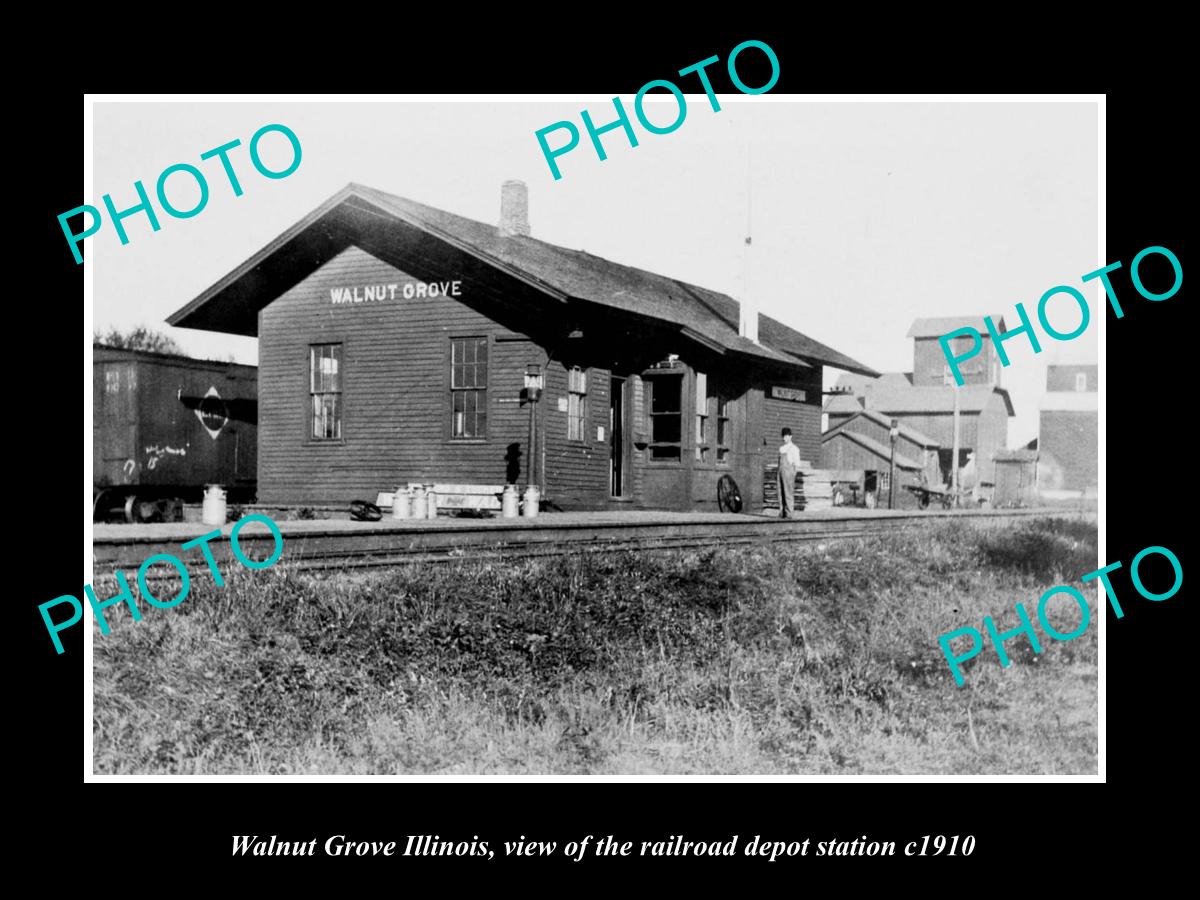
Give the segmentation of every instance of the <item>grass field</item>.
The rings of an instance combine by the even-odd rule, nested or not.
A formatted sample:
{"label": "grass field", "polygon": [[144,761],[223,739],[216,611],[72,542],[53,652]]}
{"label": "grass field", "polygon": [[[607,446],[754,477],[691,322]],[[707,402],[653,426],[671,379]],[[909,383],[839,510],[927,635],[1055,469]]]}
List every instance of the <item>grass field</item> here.
{"label": "grass field", "polygon": [[[356,574],[232,570],[223,589],[198,576],[187,601],[168,611],[145,607],[139,624],[113,606],[113,633],[94,642],[94,760],[97,773],[173,773],[852,774],[1095,773],[1097,764],[1097,611],[1085,635],[1064,644],[1044,639],[1042,655],[1034,655],[1024,637],[1008,643],[1014,665],[1004,670],[990,648],[967,665],[967,684],[957,689],[935,637],[993,614],[1001,630],[1018,625],[1012,604],[1023,600],[1032,614],[1040,593],[1054,584],[1072,584],[1097,567],[1095,525],[1057,520],[1028,520],[1004,529],[953,523],[881,539],[696,552],[598,554],[503,563],[467,561]],[[1073,631],[1080,614],[1068,600],[1051,617],[1061,632]],[[117,593],[110,578],[95,585],[101,598]]]}

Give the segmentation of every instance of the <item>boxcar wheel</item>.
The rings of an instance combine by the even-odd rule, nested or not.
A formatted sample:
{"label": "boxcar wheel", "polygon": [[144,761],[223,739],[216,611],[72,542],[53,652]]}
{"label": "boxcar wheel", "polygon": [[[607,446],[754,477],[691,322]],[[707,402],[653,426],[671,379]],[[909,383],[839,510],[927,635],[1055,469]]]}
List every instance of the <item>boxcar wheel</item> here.
{"label": "boxcar wheel", "polygon": [[717,489],[718,509],[725,512],[739,513],[743,507],[743,502],[737,484],[730,475],[725,474],[718,480]]}

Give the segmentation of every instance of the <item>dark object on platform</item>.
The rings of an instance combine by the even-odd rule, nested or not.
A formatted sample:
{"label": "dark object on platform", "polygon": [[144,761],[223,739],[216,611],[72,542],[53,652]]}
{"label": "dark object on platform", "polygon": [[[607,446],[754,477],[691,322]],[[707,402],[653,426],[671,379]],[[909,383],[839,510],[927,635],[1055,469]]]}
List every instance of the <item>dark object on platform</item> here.
{"label": "dark object on platform", "polygon": [[734,479],[730,475],[726,474],[721,476],[717,484],[718,504],[719,510],[735,513],[741,512],[743,503],[740,491]]}
{"label": "dark object on platform", "polygon": [[356,500],[351,502],[350,506],[351,518],[356,521],[379,521],[382,517],[382,512],[379,507],[372,503],[360,500]]}

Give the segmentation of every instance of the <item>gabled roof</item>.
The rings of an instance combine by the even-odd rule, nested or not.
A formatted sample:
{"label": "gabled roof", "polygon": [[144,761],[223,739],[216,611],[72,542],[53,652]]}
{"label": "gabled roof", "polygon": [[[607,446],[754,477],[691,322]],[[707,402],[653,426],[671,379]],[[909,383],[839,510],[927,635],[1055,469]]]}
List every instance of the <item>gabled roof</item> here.
{"label": "gabled roof", "polygon": [[[855,420],[861,417],[872,421],[885,428],[890,429],[891,425],[891,418],[876,411],[868,410],[859,410],[856,415],[825,433],[827,435],[832,435],[843,429],[850,431],[850,427]],[[910,441],[925,449],[935,449],[941,447],[940,443],[905,423],[900,423],[900,434]]]}
{"label": "gabled roof", "polygon": [[[986,338],[990,335],[982,316],[952,316],[948,317],[919,318],[915,320],[906,336],[919,339],[939,337],[955,330],[966,327],[973,328]],[[990,315],[999,333],[1003,333],[1007,330],[1001,316],[997,314]]]}
{"label": "gabled roof", "polygon": [[[846,431],[841,427],[822,436],[822,443],[839,437],[847,439],[869,450],[884,460],[891,460],[891,447],[857,432]],[[895,459],[897,466],[903,469],[920,470],[923,466],[897,452]]]}
{"label": "gabled roof", "polygon": [[855,396],[862,396],[868,384],[874,381],[874,376],[869,376],[861,373],[849,372],[841,372],[835,382],[835,387],[840,389],[849,388]]}
{"label": "gabled roof", "polygon": [[502,234],[499,228],[378,190],[352,183],[173,315],[166,321],[180,327],[212,328],[240,313],[239,327],[246,328],[247,303],[261,309],[275,298],[254,287],[268,280],[266,270],[277,279],[281,267],[314,270],[325,261],[317,255],[294,252],[296,242],[308,233],[324,233],[329,242],[347,240],[345,223],[338,222],[341,230],[327,226],[342,210],[373,216],[382,229],[412,227],[515,277],[558,301],[579,300],[679,325],[682,333],[722,352],[732,351],[782,364],[808,367],[814,362],[873,375],[873,369],[763,314],[759,318],[759,344],[738,335],[739,303],[728,296],[658,274],[615,263],[581,250],[566,249],[531,237]]}
{"label": "gabled roof", "polygon": [[913,386],[895,379],[880,378],[868,394],[867,404],[869,409],[890,414],[926,414],[952,413],[954,408],[954,392],[958,391],[960,412],[970,414],[981,413],[991,400],[994,394],[1000,394],[1009,416],[1015,415],[1008,390],[989,384],[956,386]]}
{"label": "gabled roof", "polygon": [[[924,448],[940,448],[940,443],[905,423],[900,423],[900,434]],[[885,427],[890,428],[891,420],[881,413],[871,410],[864,410],[861,415]]]}
{"label": "gabled roof", "polygon": [[840,414],[856,414],[862,411],[863,408],[859,400],[850,394],[834,394],[829,398],[823,410],[826,413],[837,415]]}

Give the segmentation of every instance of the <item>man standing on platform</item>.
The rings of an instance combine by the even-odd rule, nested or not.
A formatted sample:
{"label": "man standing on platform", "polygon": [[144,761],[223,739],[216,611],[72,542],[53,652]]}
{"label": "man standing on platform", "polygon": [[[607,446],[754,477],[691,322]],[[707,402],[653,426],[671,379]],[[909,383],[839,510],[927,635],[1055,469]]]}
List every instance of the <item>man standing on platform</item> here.
{"label": "man standing on platform", "polygon": [[795,479],[800,460],[799,448],[792,441],[792,432],[790,428],[784,427],[781,432],[783,443],[779,449],[779,460],[778,473],[780,508],[780,518],[791,518],[794,511],[794,495]]}

